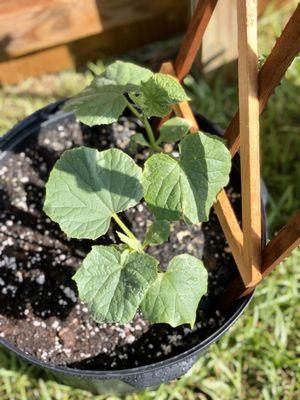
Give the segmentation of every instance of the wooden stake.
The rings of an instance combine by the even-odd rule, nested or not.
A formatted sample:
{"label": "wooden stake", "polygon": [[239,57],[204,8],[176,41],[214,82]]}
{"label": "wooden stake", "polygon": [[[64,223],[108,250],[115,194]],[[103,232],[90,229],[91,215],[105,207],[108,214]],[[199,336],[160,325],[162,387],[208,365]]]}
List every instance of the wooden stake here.
{"label": "wooden stake", "polygon": [[[259,165],[259,126],[258,115],[263,109],[293,59],[300,50],[300,3],[296,9],[259,73],[259,79],[257,79],[257,38],[256,15],[256,2],[252,0],[246,0],[244,4],[238,3],[239,15],[239,34],[242,53],[239,74],[240,81],[244,86],[240,91],[240,105],[242,112],[245,108],[246,113],[241,124],[249,135],[243,135],[243,154],[242,158],[243,170],[242,174],[243,192],[247,188],[257,188],[248,192],[245,203],[251,207],[243,207],[244,223],[244,228],[251,236],[247,238],[248,251],[244,253],[243,235],[226,193],[222,191],[219,195],[215,208],[220,222],[231,249],[241,275],[228,287],[228,301],[249,294],[260,281],[299,244],[299,214],[291,220],[265,248],[262,259],[262,273],[260,269],[261,227]],[[176,61],[176,71],[181,80],[188,73],[198,50],[194,36],[198,32],[201,42],[206,25],[203,29],[203,15],[195,13],[192,23],[185,37]],[[225,133],[232,156],[239,150],[239,112],[237,112]],[[193,113],[187,103],[181,103],[175,110],[176,114],[194,120]],[[162,72],[176,76],[172,63],[167,63],[162,66]],[[250,263],[250,270],[245,267],[245,261]],[[250,61],[248,65],[244,62],[248,57]],[[196,126],[194,122],[192,130],[196,130]],[[200,5],[200,0],[197,8],[199,13]],[[250,153],[250,145],[254,146]],[[250,186],[254,180],[254,187]],[[247,170],[253,173],[246,174]],[[253,211],[258,210],[258,215]]]}
{"label": "wooden stake", "polygon": [[[275,89],[279,84],[285,73],[295,57],[300,52],[300,3],[298,5],[277,41],[269,56],[268,56],[259,73],[259,108],[260,114],[264,109],[268,100],[273,93]],[[237,112],[231,121],[224,135],[226,141],[233,157],[238,150],[240,144],[239,127],[239,112]]]}
{"label": "wooden stake", "polygon": [[247,275],[244,281],[246,287],[252,287],[261,280],[261,275],[260,271],[261,263],[261,205],[260,182],[260,159],[259,136],[259,116],[258,83],[257,16],[257,0],[237,1],[238,39],[238,47],[239,53],[238,66],[239,88],[240,126],[240,136],[241,146],[240,150],[241,162],[242,209],[242,219],[244,243],[243,244],[243,256],[245,265],[247,269]]}
{"label": "wooden stake", "polygon": [[204,33],[209,22],[215,7],[217,3],[217,0],[199,0],[197,4],[196,8],[191,21],[185,35],[181,46],[175,62],[175,69],[177,78],[181,81],[189,72],[199,49],[203,38]]}

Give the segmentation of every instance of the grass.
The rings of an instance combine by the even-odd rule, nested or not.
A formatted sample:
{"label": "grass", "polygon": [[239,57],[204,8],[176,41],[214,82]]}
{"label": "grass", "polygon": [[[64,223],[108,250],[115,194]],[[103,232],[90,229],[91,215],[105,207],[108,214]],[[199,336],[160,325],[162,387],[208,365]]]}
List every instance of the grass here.
{"label": "grass", "polygon": [[[178,381],[163,385],[156,391],[146,391],[142,394],[127,396],[125,400],[188,400],[205,399],[220,400],[251,399],[274,400],[295,400],[300,397],[300,357],[300,309],[298,304],[300,275],[300,250],[298,249],[260,285],[250,306],[243,316],[224,338],[218,342],[204,358],[200,359],[188,374]],[[268,218],[270,231],[275,232],[300,205],[299,183],[300,179],[299,150],[299,119],[300,99],[299,95],[300,75],[300,60],[296,60],[290,69],[283,83],[276,91],[261,119],[263,174],[269,190]],[[29,80],[17,86],[6,87],[0,90],[0,103],[3,109],[0,119],[0,132],[4,132],[15,123],[38,108],[56,99],[74,94],[91,79],[91,72],[77,73],[69,71],[58,74]],[[56,383],[52,376],[20,361],[13,355],[1,348],[0,357],[0,400],[103,400],[104,396],[97,396]],[[216,75],[209,86],[200,77],[188,78],[186,84],[189,91],[192,95],[194,106],[201,112],[225,127],[237,107],[236,85],[227,86],[220,73]],[[278,35],[289,10],[287,9],[279,14],[269,13],[260,23],[260,44],[261,52],[269,53],[274,34]],[[118,400],[117,396],[108,398]]]}

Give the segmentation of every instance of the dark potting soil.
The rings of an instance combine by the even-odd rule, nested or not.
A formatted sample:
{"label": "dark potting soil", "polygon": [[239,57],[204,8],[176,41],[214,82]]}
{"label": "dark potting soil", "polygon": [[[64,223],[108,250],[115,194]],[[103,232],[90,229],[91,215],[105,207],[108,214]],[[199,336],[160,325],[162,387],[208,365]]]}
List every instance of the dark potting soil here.
{"label": "dark potting soil", "polygon": [[[129,324],[97,324],[92,320],[86,307],[78,300],[76,287],[72,277],[84,256],[95,242],[69,239],[60,230],[42,211],[45,182],[54,163],[64,150],[79,145],[101,148],[118,147],[132,155],[141,166],[147,155],[147,149],[140,148],[136,155],[131,154],[128,146],[130,136],[141,129],[134,120],[121,118],[118,124],[92,128],[80,125],[74,121],[66,120],[52,128],[42,128],[40,133],[27,138],[12,151],[0,166],[0,335],[23,351],[47,362],[84,369],[119,369],[144,365],[168,358],[192,347],[209,336],[224,323],[224,317],[216,307],[216,299],[237,273],[230,251],[213,210],[209,222],[191,227],[182,222],[173,222],[170,237],[167,243],[150,249],[149,253],[158,258],[165,269],[170,259],[176,255],[186,252],[202,259],[209,273],[209,289],[207,295],[203,297],[198,308],[196,324],[193,329],[185,325],[175,328],[165,324],[150,326],[138,314]],[[138,237],[142,237],[153,218],[146,205],[142,203],[120,215],[131,227]],[[97,244],[119,243],[112,223],[108,234],[97,240]],[[239,214],[240,196],[237,189],[230,187],[229,192],[232,203]]]}

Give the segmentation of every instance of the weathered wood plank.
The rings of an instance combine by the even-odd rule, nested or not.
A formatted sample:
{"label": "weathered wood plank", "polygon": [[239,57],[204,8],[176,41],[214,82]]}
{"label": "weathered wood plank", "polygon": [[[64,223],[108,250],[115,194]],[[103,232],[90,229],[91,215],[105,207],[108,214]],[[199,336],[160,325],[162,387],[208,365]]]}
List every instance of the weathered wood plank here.
{"label": "weathered wood plank", "polygon": [[0,62],[0,80],[2,84],[13,84],[22,80],[30,76],[36,76],[45,73],[52,73],[75,66],[72,55],[69,50],[68,46],[62,45],[54,48],[43,50],[39,52],[24,56],[20,58]]}
{"label": "weathered wood plank", "polygon": [[[2,60],[16,57],[39,50],[63,44],[108,30],[151,18],[151,17],[165,15],[164,20],[172,20],[174,15],[184,19],[187,15],[188,9],[188,2],[179,0],[154,0],[150,2],[146,0],[40,0],[0,0],[0,51]],[[162,22],[158,18],[157,30]],[[126,37],[122,38],[126,42]]]}
{"label": "weathered wood plank", "polygon": [[[275,89],[279,84],[285,73],[295,57],[300,52],[300,4],[299,4],[289,20],[280,36],[277,40],[274,47],[259,72],[259,109],[260,113],[263,111],[269,98],[273,94]],[[238,151],[240,143],[239,126],[239,112],[237,112],[231,121],[224,135],[232,155],[233,155]]]}
{"label": "weathered wood plank", "polygon": [[238,50],[239,54],[238,65],[239,98],[240,116],[240,137],[241,145],[240,149],[241,165],[242,221],[244,242],[243,243],[243,255],[244,261],[248,274],[244,282],[246,287],[254,286],[261,278],[261,204],[260,181],[260,157],[259,134],[259,112],[258,89],[258,69],[257,26],[257,0],[237,1],[238,39]]}
{"label": "weathered wood plank", "polygon": [[[84,64],[89,61],[108,56],[117,56],[129,50],[182,32],[186,26],[188,20],[184,16],[188,10],[177,4],[173,9],[171,14],[166,15],[165,13],[151,16],[151,18],[124,25],[111,29],[105,30],[99,34],[79,39],[79,40],[12,59],[0,61],[0,81],[4,84],[12,84],[22,80],[30,76],[35,76],[45,73],[50,73]],[[157,26],[157,18],[162,22]]]}
{"label": "weathered wood plank", "polygon": [[104,27],[101,15],[94,0],[41,0],[37,1],[33,0],[2,0],[0,3],[0,29],[1,51],[1,58],[15,57],[35,51],[57,45],[99,32],[103,31]]}
{"label": "weathered wood plank", "polygon": [[187,31],[185,35],[174,65],[177,77],[180,81],[188,74],[190,70],[196,55],[200,47],[203,36],[204,33],[217,3],[217,0],[199,0],[192,18]]}

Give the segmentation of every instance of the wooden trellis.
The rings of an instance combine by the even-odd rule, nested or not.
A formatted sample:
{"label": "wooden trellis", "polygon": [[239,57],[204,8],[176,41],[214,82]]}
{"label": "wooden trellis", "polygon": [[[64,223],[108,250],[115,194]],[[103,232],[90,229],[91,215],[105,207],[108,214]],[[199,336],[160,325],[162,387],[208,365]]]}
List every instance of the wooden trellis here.
{"label": "wooden trellis", "polygon": [[[233,282],[228,290],[227,301],[249,294],[261,280],[267,275],[300,244],[300,211],[293,217],[263,249],[261,245],[261,204],[260,181],[259,126],[259,115],[266,105],[268,100],[283,77],[287,69],[300,50],[300,3],[297,7],[274,46],[262,68],[258,71],[257,32],[257,0],[239,0],[237,4],[238,46],[239,109],[231,121],[224,136],[233,157],[240,148],[241,168],[242,208],[242,230],[224,189],[220,192],[214,207],[240,273],[240,277]],[[206,28],[213,13],[218,0],[199,0],[174,64],[170,62],[162,64],[161,71],[172,75],[180,81],[188,74],[199,49]],[[190,133],[200,130],[191,109],[187,101],[175,106],[173,110],[176,115],[190,119],[193,123]]]}

